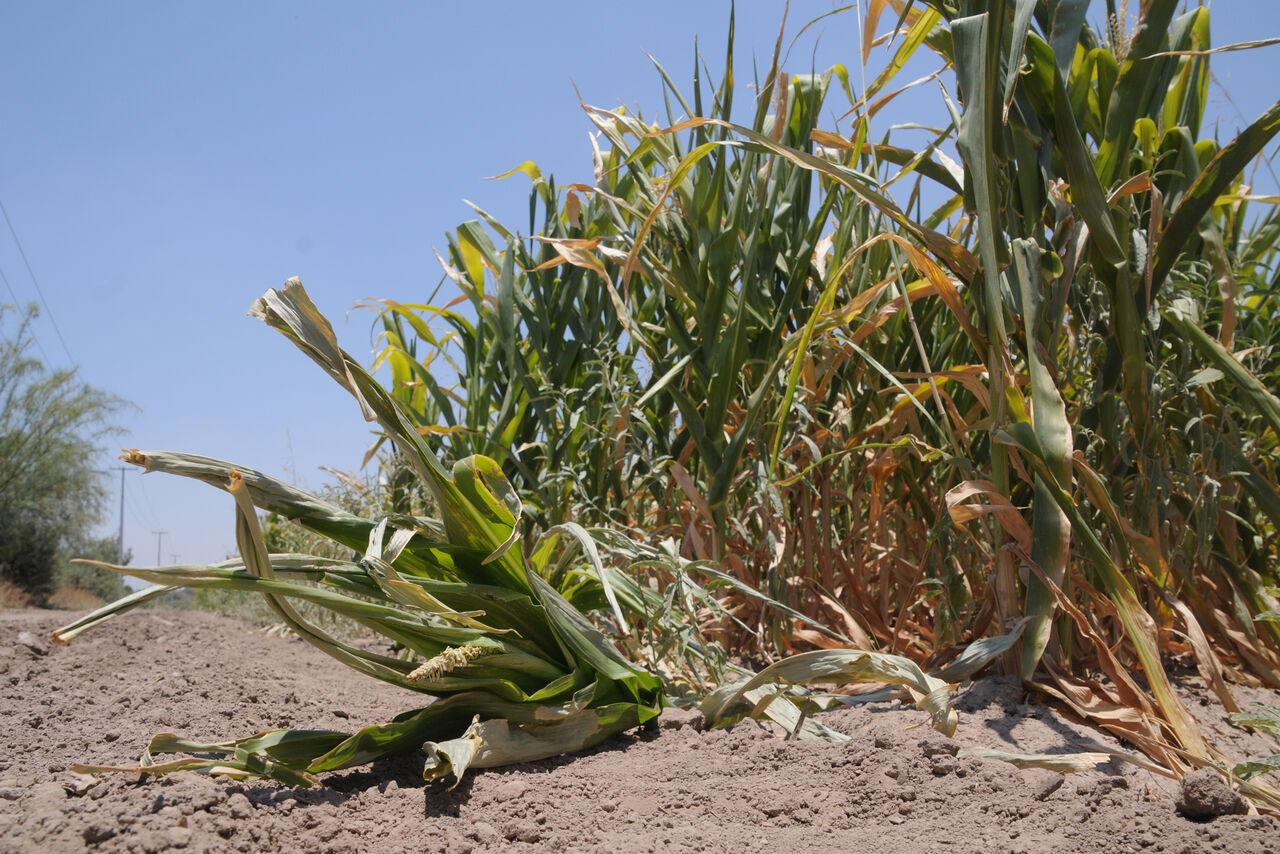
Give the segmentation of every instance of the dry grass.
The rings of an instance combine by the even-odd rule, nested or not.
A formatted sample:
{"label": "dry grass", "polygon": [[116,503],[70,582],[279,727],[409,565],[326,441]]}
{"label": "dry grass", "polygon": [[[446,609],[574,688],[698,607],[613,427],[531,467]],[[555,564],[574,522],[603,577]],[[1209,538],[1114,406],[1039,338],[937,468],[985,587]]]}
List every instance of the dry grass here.
{"label": "dry grass", "polygon": [[56,609],[74,611],[91,610],[101,607],[104,603],[102,599],[93,593],[76,586],[65,586],[54,592],[48,599],[48,607]]}
{"label": "dry grass", "polygon": [[0,580],[0,609],[14,609],[25,608],[29,603],[29,598],[25,592],[12,582],[5,580]]}

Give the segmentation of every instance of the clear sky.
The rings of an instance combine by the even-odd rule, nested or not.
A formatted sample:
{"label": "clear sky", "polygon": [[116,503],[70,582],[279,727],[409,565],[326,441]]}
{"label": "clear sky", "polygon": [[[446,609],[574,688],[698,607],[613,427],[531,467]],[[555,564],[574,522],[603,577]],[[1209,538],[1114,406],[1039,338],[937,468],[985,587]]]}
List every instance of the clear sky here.
{"label": "clear sky", "polygon": [[[462,200],[468,198],[513,225],[527,223],[527,180],[484,181],[528,159],[565,182],[590,179],[589,129],[570,81],[591,105],[638,107],[650,118],[662,109],[660,83],[646,52],[659,59],[682,87],[690,81],[695,36],[716,75],[722,69],[728,0],[654,0],[641,4],[574,2],[84,2],[10,2],[0,5],[0,194],[34,279],[5,223],[0,222],[0,268],[9,284],[0,302],[32,302],[43,292],[38,354],[55,367],[78,365],[82,379],[137,405],[119,416],[124,431],[100,459],[103,470],[115,465],[116,447],[189,451],[228,460],[315,488],[327,479],[320,466],[356,470],[372,435],[350,398],[274,331],[244,313],[262,291],[298,274],[356,358],[371,359],[373,314],[349,309],[364,297],[424,300],[441,278],[431,247],[444,247],[444,233],[474,215]],[[231,499],[216,489],[157,474],[142,477],[126,474],[125,541],[139,564],[183,562],[220,561],[234,548]],[[1250,121],[1280,96],[1274,71],[1280,47],[1215,57],[1214,70]],[[786,70],[801,73],[840,61],[857,70],[858,18],[845,14],[826,20],[792,49]],[[741,88],[750,82],[752,55],[767,63],[781,18],[782,3],[744,0],[738,4],[737,77]],[[1215,0],[1215,44],[1280,35],[1280,1]],[[792,3],[788,33],[839,3],[797,0]],[[111,471],[112,506],[102,532],[115,532],[120,474]],[[1224,136],[1244,120],[1217,96]],[[895,115],[886,121],[937,120],[931,116]],[[873,73],[883,61],[883,48],[870,60]]]}

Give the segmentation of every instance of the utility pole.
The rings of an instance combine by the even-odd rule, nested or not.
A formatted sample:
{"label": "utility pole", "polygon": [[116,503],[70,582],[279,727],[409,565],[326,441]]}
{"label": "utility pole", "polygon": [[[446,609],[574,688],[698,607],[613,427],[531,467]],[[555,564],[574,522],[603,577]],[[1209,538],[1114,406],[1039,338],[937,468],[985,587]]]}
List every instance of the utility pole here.
{"label": "utility pole", "polygon": [[163,536],[169,532],[166,531],[153,531],[152,533],[157,536],[157,555],[156,564],[157,566],[161,565],[161,544]]}
{"label": "utility pole", "polygon": [[124,565],[124,520],[125,498],[125,473],[131,468],[127,466],[121,466],[119,467],[112,467],[112,470],[118,470],[121,474],[120,510],[119,519],[117,565]]}
{"label": "utility pole", "polygon": [[181,555],[178,553],[170,553],[171,558],[171,562],[174,566],[178,563],[178,559]]}
{"label": "utility pole", "polygon": [[124,539],[125,493],[125,473],[132,468],[128,466],[112,467],[107,470],[93,470],[98,473],[107,474],[111,471],[121,471],[121,483],[119,525],[117,540],[117,565],[124,565]]}

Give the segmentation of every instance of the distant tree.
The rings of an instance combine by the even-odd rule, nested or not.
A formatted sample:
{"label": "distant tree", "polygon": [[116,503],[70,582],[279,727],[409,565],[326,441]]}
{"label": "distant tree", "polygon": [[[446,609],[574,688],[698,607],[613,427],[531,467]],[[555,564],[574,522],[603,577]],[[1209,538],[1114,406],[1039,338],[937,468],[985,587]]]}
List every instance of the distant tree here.
{"label": "distant tree", "polygon": [[[90,529],[98,520],[106,499],[104,483],[94,468],[94,457],[102,440],[115,430],[110,420],[124,401],[79,381],[75,370],[50,370],[28,352],[33,343],[31,325],[38,313],[34,305],[19,314],[12,306],[0,306],[0,577],[14,582],[38,601],[45,599],[58,583],[59,569],[72,545],[89,542]],[[10,322],[13,314],[18,314],[14,331],[10,334]]]}
{"label": "distant tree", "polygon": [[[110,571],[89,565],[70,562],[63,560],[58,586],[74,586],[92,593],[105,602],[113,601],[129,594],[130,589],[120,576]],[[126,549],[121,561],[119,553],[119,544],[116,535],[83,538],[67,545],[64,552],[68,557],[89,559],[107,563],[129,565],[132,559],[132,550]]]}

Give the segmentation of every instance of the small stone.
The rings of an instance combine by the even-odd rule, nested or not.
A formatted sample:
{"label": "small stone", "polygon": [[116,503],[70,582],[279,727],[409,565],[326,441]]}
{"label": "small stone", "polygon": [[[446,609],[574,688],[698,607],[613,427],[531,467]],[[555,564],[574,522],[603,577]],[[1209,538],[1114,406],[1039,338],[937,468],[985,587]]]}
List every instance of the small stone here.
{"label": "small stone", "polygon": [[1190,772],[1183,778],[1180,794],[1176,803],[1177,811],[1187,818],[1195,820],[1211,820],[1224,815],[1242,815],[1248,812],[1247,804],[1241,796],[1230,788],[1218,772],[1208,767]]}
{"label": "small stone", "polygon": [[190,829],[186,827],[172,827],[165,832],[166,840],[172,848],[182,848],[186,847],[190,844],[192,834]]}
{"label": "small stone", "polygon": [[339,718],[346,719],[350,719],[350,713],[345,710],[339,709],[333,709],[332,712],[333,715]]}
{"label": "small stone", "polygon": [[95,786],[99,784],[100,780],[92,775],[71,772],[67,781],[63,783],[63,787],[67,794],[77,797],[82,796]]}
{"label": "small stone", "polygon": [[1065,783],[1065,774],[1058,773],[1041,781],[1033,790],[1034,797],[1039,801],[1044,801],[1056,792]]}

